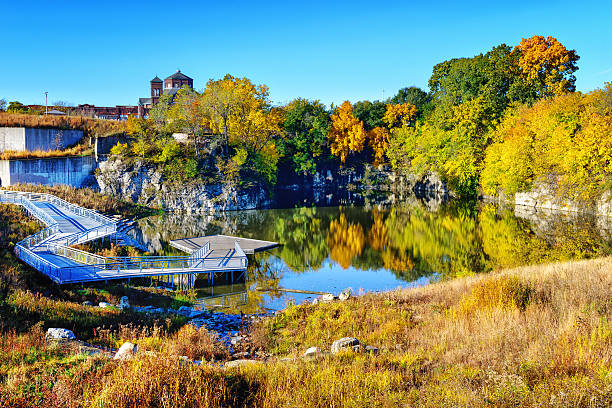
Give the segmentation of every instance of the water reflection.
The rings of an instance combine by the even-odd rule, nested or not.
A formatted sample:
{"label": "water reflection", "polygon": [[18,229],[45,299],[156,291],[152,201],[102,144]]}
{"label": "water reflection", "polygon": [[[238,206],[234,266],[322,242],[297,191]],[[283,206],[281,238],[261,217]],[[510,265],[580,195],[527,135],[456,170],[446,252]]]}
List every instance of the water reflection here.
{"label": "water reflection", "polygon": [[219,287],[198,289],[197,296],[202,298],[225,293],[229,303],[244,311],[252,312],[266,308],[279,308],[291,301],[300,302],[314,295],[289,293],[278,290],[284,288],[311,291],[338,291],[348,287],[370,291],[391,289],[400,286],[425,283],[432,277],[443,279],[500,268],[551,261],[590,257],[610,253],[611,231],[609,220],[573,214],[527,211],[523,208],[502,208],[491,204],[452,201],[431,206],[416,199],[411,199],[399,204],[356,207],[299,208],[293,209],[245,211],[205,216],[171,214],[140,220],[135,234],[147,247],[150,252],[169,255],[178,252],[166,243],[172,239],[220,233],[280,242],[283,247],[251,257],[247,280],[242,289]]}

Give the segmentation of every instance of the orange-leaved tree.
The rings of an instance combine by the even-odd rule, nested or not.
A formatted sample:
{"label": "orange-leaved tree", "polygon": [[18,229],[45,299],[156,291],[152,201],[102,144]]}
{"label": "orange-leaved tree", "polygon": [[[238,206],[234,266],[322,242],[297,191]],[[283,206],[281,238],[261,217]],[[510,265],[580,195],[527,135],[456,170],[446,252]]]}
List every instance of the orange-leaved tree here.
{"label": "orange-leaved tree", "polygon": [[389,146],[389,142],[390,136],[389,132],[386,128],[382,127],[377,127],[368,132],[369,145],[372,149],[374,153],[374,165],[378,165],[385,162],[385,156]]}
{"label": "orange-leaved tree", "polygon": [[345,163],[350,152],[362,152],[367,135],[362,121],[356,118],[353,114],[353,108],[350,102],[346,101],[338,107],[335,113],[331,115],[332,122],[328,136],[331,143],[331,153],[336,156],[340,157],[341,162]]}
{"label": "orange-leaved tree", "polygon": [[386,107],[386,111],[383,117],[383,121],[386,123],[389,128],[401,127],[409,124],[415,118],[417,111],[416,106],[409,103],[404,103],[400,104],[388,104]]}
{"label": "orange-leaved tree", "polygon": [[575,50],[569,50],[554,37],[534,36],[528,39],[523,39],[519,45],[515,47],[515,51],[520,52],[520,57],[518,63],[519,69],[522,75],[530,82],[537,85],[540,90],[541,96],[551,96],[574,91],[576,78],[573,74],[578,68],[576,64],[580,57],[577,54]]}

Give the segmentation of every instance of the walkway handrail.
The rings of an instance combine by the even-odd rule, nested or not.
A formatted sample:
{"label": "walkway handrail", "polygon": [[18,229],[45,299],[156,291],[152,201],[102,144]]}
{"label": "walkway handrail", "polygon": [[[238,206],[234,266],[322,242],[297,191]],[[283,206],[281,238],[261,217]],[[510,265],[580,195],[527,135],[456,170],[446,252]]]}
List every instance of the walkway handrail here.
{"label": "walkway handrail", "polygon": [[105,257],[62,245],[53,243],[48,243],[46,246],[49,251],[66,258],[74,260],[74,261],[88,265],[95,265],[106,264],[107,258]]}
{"label": "walkway handrail", "polygon": [[246,255],[240,246],[237,240],[235,242],[235,249],[236,253],[237,253],[242,265],[246,268],[248,264],[248,259]]}
{"label": "walkway handrail", "polygon": [[[117,222],[96,212],[70,203],[49,194],[43,194],[0,190],[0,202],[22,205],[29,213],[47,225],[48,227],[18,242],[14,250],[18,257],[36,269],[44,273],[56,282],[63,283],[76,281],[91,280],[101,272],[110,279],[133,273],[136,275],[144,271],[148,274],[197,273],[201,271],[244,271],[248,264],[248,258],[236,240],[234,252],[230,251],[223,256],[211,257],[212,250],[210,241],[190,255],[182,256],[147,256],[125,257],[106,257],[69,247],[75,244],[87,242],[117,232]],[[61,224],[46,211],[36,205],[33,200],[48,202],[67,209],[72,213],[95,220],[101,224],[91,228],[62,237],[53,237],[62,233]],[[60,266],[49,259],[44,258],[40,252],[33,251],[36,247],[81,264],[77,265]],[[85,273],[83,268],[88,268]],[[70,217],[69,213],[64,217]]]}
{"label": "walkway handrail", "polygon": [[[105,236],[111,235],[117,231],[117,224],[113,222],[101,225],[87,230],[82,232],[77,232],[62,238],[66,246],[69,246],[86,242]],[[93,236],[90,235],[93,233]]]}

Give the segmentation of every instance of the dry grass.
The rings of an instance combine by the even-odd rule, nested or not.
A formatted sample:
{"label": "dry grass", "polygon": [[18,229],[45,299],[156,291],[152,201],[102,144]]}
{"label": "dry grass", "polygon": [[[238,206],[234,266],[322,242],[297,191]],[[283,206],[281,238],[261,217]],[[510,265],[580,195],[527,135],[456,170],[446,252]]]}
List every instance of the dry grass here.
{"label": "dry grass", "polygon": [[53,116],[25,114],[0,112],[0,127],[23,127],[46,128],[73,129],[79,129],[84,131],[86,135],[103,137],[111,134],[122,133],[126,131],[125,122],[116,121],[110,120],[94,119],[78,116]]}
{"label": "dry grass", "polygon": [[[393,407],[610,407],[612,403],[612,258],[527,267],[429,285],[425,287],[364,296],[346,301],[327,304],[293,306],[258,326],[259,347],[272,351],[278,357],[267,362],[229,369],[183,363],[176,356],[186,355],[192,358],[214,359],[218,345],[207,331],[186,327],[174,334],[161,327],[143,329],[136,325],[111,332],[117,345],[126,340],[136,341],[143,352],[134,360],[120,363],[112,361],[63,355],[40,343],[40,334],[7,334],[0,345],[0,405],[77,406],[100,407]],[[316,345],[328,350],[332,341],[345,336],[356,336],[362,343],[380,347],[380,354],[346,352],[312,361],[297,358],[308,347]],[[35,346],[27,351],[28,341]]]}
{"label": "dry grass", "polygon": [[84,144],[79,144],[69,148],[61,150],[49,150],[45,151],[41,150],[29,151],[5,151],[0,153],[0,160],[21,159],[46,158],[73,156],[82,156],[91,155],[93,151],[91,147]]}

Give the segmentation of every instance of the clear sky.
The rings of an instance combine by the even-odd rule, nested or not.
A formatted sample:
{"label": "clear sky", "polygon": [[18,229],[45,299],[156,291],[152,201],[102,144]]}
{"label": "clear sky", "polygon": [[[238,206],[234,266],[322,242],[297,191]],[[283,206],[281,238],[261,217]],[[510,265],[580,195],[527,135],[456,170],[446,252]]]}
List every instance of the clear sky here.
{"label": "clear sky", "polygon": [[216,1],[68,1],[1,1],[0,80],[0,98],[31,104],[44,103],[44,91],[49,91],[49,102],[60,100],[75,104],[92,103],[97,105],[136,104],[139,97],[150,96],[149,82],[156,74],[162,79],[179,69],[193,78],[195,88],[201,91],[209,78],[217,79],[228,73],[268,85],[274,103],[284,103],[296,97],[318,99],[328,105],[333,102],[382,99],[395,93],[399,88],[415,85],[427,90],[427,81],[435,64],[450,58],[476,55],[502,43],[513,45],[532,35],[553,35],[568,48],[577,50],[580,56],[577,86],[580,91],[589,91],[612,79],[612,6],[610,2],[580,1],[513,2],[505,1],[349,1],[272,1],[268,2]]}

